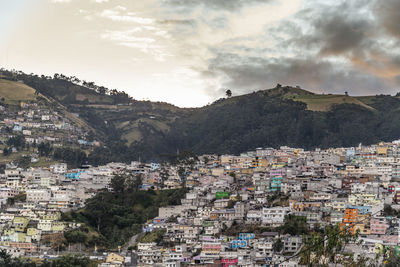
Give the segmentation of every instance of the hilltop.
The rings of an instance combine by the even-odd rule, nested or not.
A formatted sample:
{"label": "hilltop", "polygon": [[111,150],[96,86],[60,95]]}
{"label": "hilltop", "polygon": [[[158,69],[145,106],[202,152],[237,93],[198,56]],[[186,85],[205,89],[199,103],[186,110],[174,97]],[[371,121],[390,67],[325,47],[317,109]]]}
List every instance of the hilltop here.
{"label": "hilltop", "polygon": [[374,108],[365,103],[356,97],[351,96],[346,93],[342,94],[319,94],[308,91],[299,87],[281,86],[278,85],[277,87],[270,89],[265,90],[270,93],[269,94],[282,97],[285,99],[290,99],[294,101],[302,102],[306,104],[308,110],[326,112],[331,110],[335,105],[346,104],[352,104],[361,106],[367,109],[374,110]]}
{"label": "hilltop", "polygon": [[258,147],[277,147],[283,145],[306,148],[346,146],[356,145],[360,142],[367,144],[399,138],[400,132],[400,100],[396,97],[387,95],[365,96],[350,96],[346,94],[318,94],[296,87],[282,86],[228,98],[222,98],[209,105],[199,108],[180,108],[167,103],[135,100],[124,92],[99,86],[73,77],[68,77],[58,74],[53,77],[30,75],[19,72],[8,72],[3,70],[2,75],[9,80],[24,81],[13,85],[29,86],[49,100],[64,108],[67,114],[79,114],[79,119],[90,128],[106,145],[93,153],[91,163],[95,164],[110,161],[128,161],[133,159],[152,160],[161,159],[178,151],[192,151],[196,153],[230,153],[235,154]]}
{"label": "hilltop", "polygon": [[[299,87],[284,86],[278,85],[277,87],[256,92],[256,93],[261,94],[266,94],[272,97],[279,97],[285,99],[302,102],[307,105],[307,110],[316,111],[327,112],[331,110],[335,105],[346,104],[352,104],[361,106],[367,109],[373,110],[375,109],[367,104],[372,103],[376,96],[362,96],[358,97],[350,96],[347,94],[319,94],[308,91]],[[247,95],[240,95],[226,99],[225,98],[224,104],[231,103],[235,102],[242,97]]]}

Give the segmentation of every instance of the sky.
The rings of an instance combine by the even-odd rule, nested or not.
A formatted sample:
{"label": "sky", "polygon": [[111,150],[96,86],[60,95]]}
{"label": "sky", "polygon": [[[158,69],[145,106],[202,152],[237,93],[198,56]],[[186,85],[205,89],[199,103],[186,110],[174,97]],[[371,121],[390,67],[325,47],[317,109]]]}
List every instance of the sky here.
{"label": "sky", "polygon": [[0,0],[0,67],[19,70],[29,73],[50,75],[61,73],[127,92],[135,99],[167,102],[183,107],[196,107],[208,104],[223,96],[228,88],[235,95],[271,88],[277,84],[297,86],[318,93],[343,93],[347,91],[351,95],[392,94],[400,92],[400,0],[392,0],[217,0]]}

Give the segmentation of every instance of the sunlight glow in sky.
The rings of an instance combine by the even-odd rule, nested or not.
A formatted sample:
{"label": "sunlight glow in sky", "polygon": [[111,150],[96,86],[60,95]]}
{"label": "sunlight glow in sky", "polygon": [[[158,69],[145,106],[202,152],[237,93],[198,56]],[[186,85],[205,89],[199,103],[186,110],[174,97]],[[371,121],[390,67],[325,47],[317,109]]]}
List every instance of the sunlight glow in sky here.
{"label": "sunlight glow in sky", "polygon": [[400,4],[394,0],[371,1],[363,0],[343,1],[301,0],[72,0],[0,0],[0,67],[20,70],[29,73],[52,75],[58,73],[75,76],[114,89],[123,90],[136,99],[169,102],[182,107],[202,106],[224,96],[225,89],[230,88],[235,95],[273,87],[276,83],[295,85],[316,92],[362,94],[395,93],[400,84],[400,12]]}

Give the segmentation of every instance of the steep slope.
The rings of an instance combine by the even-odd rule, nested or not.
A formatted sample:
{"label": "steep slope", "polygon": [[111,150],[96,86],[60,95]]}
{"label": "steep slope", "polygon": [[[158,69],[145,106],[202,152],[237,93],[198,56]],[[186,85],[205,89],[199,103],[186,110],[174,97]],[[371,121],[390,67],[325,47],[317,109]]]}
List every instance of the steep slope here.
{"label": "steep slope", "polygon": [[94,131],[94,129],[85,121],[74,115],[69,112],[67,108],[58,101],[44,95],[35,89],[23,83],[23,81],[13,81],[2,79],[0,79],[0,100],[3,101],[4,99],[4,103],[8,105],[18,106],[23,102],[33,102],[41,100],[45,101],[54,108],[53,109],[59,112],[64,116],[68,118],[78,126],[88,131]]}
{"label": "steep slope", "polygon": [[76,83],[76,78],[66,77],[59,78],[41,77],[18,73],[8,79],[22,80],[50,100],[63,106],[69,114],[78,113],[80,119],[85,121],[107,145],[94,152],[90,162],[96,164],[111,161],[129,161],[135,159],[156,160],[180,151],[189,150],[199,153],[238,153],[258,147],[277,147],[283,145],[308,148],[321,147],[352,146],[361,143],[368,144],[400,138],[400,100],[396,97],[383,95],[359,97],[353,97],[346,95],[326,95],[316,94],[297,87],[279,86],[272,89],[262,90],[249,94],[220,99],[211,104],[200,108],[184,109],[165,103],[145,101],[136,101],[123,92],[109,89],[85,82]]}
{"label": "steep slope", "polygon": [[[144,101],[137,101],[130,97],[125,92],[98,86],[90,82],[82,81],[75,77],[67,77],[58,73],[53,77],[32,75],[21,72],[14,72],[2,70],[0,73],[3,77],[13,81],[7,81],[14,83],[14,81],[19,80],[32,87],[42,96],[51,102],[58,105],[63,112],[67,111],[66,115],[95,133],[97,137],[104,141],[122,139],[127,140],[128,144],[141,141],[143,135],[141,128],[145,127],[154,132],[165,132],[169,130],[169,124],[186,112],[186,109],[181,109],[168,103]],[[79,118],[73,115],[70,113],[79,114]]]}

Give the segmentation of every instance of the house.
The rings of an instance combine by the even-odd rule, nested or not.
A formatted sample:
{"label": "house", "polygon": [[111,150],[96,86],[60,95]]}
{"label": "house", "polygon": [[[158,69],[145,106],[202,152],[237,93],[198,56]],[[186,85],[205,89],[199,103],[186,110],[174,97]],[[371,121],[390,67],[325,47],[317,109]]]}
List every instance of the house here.
{"label": "house", "polygon": [[374,217],[370,219],[370,224],[371,234],[381,235],[385,235],[387,230],[388,226],[386,222],[386,219],[382,217]]}
{"label": "house", "polygon": [[302,237],[300,236],[287,236],[283,238],[284,246],[283,251],[286,253],[294,253],[298,251],[301,247],[303,243]]}
{"label": "house", "polygon": [[262,210],[261,216],[262,223],[265,224],[271,225],[275,225],[279,226],[279,225],[283,224],[285,216],[290,213],[290,209],[287,207],[279,207],[265,208],[265,206]]}
{"label": "house", "polygon": [[118,254],[114,253],[110,253],[106,258],[106,263],[120,264],[121,266],[124,263],[125,259],[124,257]]}

